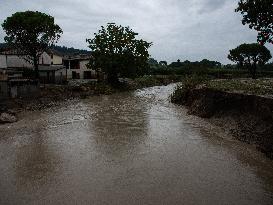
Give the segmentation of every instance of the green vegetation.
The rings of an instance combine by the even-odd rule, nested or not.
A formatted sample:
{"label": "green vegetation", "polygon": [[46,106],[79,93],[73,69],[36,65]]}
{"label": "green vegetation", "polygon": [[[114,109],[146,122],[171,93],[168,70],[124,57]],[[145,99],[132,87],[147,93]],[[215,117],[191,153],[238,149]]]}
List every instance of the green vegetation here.
{"label": "green vegetation", "polygon": [[[239,78],[243,78],[252,77],[247,64],[245,66],[235,65],[222,65],[216,61],[210,61],[206,59],[199,62],[198,61],[194,62],[187,61],[181,62],[180,61],[174,62],[166,66],[159,64],[155,59],[151,58],[149,61],[150,68],[147,74],[154,75],[177,75],[181,76],[202,75],[206,75],[211,78],[222,78],[226,79]],[[266,64],[258,63],[255,73],[256,77],[273,77],[273,64],[271,63]]]}
{"label": "green vegetation", "polygon": [[229,53],[228,57],[231,61],[236,62],[239,66],[243,68],[246,67],[249,71],[253,79],[255,79],[256,75],[257,65],[263,66],[267,62],[272,58],[270,51],[264,46],[261,45],[256,43],[252,43],[254,44],[243,44],[234,49],[230,50],[230,55]]}
{"label": "green vegetation", "polygon": [[148,64],[147,64],[149,56],[148,49],[152,44],[145,41],[136,39],[137,34],[128,27],[117,26],[116,24],[110,22],[106,27],[102,26],[98,33],[96,33],[94,39],[86,39],[92,52],[93,57],[90,62],[90,66],[97,70],[101,69],[107,76],[108,82],[113,85],[118,85],[118,77],[127,77],[134,78],[145,74],[148,67]]}
{"label": "green vegetation", "polygon": [[267,42],[272,43],[273,43],[273,10],[272,8],[273,4],[273,0],[240,0],[238,6],[238,8],[234,11],[239,12],[243,15],[243,19],[242,22],[245,26],[245,24],[249,24],[249,27],[258,31],[258,36],[257,38],[258,42],[262,43],[263,44]]}
{"label": "green vegetation", "polygon": [[259,95],[273,96],[273,78],[250,79],[249,78],[243,79],[221,79],[215,80],[209,79],[203,76],[192,76],[184,78],[181,85],[177,86],[174,92],[171,96],[171,101],[174,103],[183,103],[187,97],[189,92],[193,90],[193,89],[204,88],[212,89],[220,91],[229,92],[248,94]]}
{"label": "green vegetation", "polygon": [[26,55],[26,60],[34,64],[35,71],[37,80],[39,76],[38,68],[39,58],[42,54],[45,51],[55,43],[57,42],[60,37],[62,33],[61,29],[58,25],[54,23],[54,18],[46,14],[39,12],[29,11],[24,12],[18,12],[7,18],[2,25],[3,29],[6,33],[5,40],[9,45],[11,47],[15,49],[20,53]]}
{"label": "green vegetation", "polygon": [[191,75],[193,76],[187,76],[183,79],[181,84],[176,87],[175,90],[171,96],[171,102],[180,104],[181,102],[182,104],[188,94],[189,90],[190,91],[193,89],[197,88],[197,86],[203,86],[208,80],[207,76],[195,75]]}
{"label": "green vegetation", "polygon": [[90,55],[91,53],[90,51],[82,49],[76,49],[72,47],[61,46],[54,45],[53,44],[52,49],[62,54],[63,55],[67,55],[82,54]]}
{"label": "green vegetation", "polygon": [[177,62],[173,62],[170,64],[168,66],[166,61],[161,61],[158,63],[155,59],[151,58],[150,60],[149,58],[149,66],[150,64],[149,74],[156,75],[180,75],[201,74],[206,74],[208,71],[208,69],[220,69],[222,64],[216,61],[212,61],[205,59],[201,61],[191,62],[187,60],[183,62],[182,62],[178,59]]}
{"label": "green vegetation", "polygon": [[259,79],[255,80],[251,79],[233,79],[231,80],[215,80],[209,81],[206,83],[206,87],[229,92],[238,92],[247,94],[262,95],[272,95],[273,97],[273,79]]}
{"label": "green vegetation", "polygon": [[[67,55],[82,54],[91,55],[91,51],[90,51],[83,49],[75,49],[77,48],[62,46],[54,45],[49,48],[52,49],[58,52],[62,55]],[[10,49],[9,45],[6,43],[0,43],[0,52],[3,51]]]}

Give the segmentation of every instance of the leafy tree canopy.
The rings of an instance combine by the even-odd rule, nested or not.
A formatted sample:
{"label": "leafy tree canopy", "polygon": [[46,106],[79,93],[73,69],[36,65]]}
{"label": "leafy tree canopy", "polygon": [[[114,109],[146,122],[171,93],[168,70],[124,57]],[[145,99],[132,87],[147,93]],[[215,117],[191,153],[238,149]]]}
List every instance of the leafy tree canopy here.
{"label": "leafy tree canopy", "polygon": [[257,43],[252,43],[254,44],[243,44],[234,49],[230,50],[228,57],[231,61],[238,63],[240,66],[244,66],[248,68],[253,78],[256,78],[256,68],[257,64],[262,65],[263,65],[267,62],[272,58],[270,51],[264,46]]}
{"label": "leafy tree canopy", "polygon": [[7,18],[2,25],[3,28],[6,33],[4,40],[8,43],[8,45],[15,49],[19,52],[26,55],[28,60],[34,64],[37,79],[39,77],[38,66],[38,61],[41,54],[58,41],[62,32],[61,28],[56,24],[54,23],[54,19],[52,16],[36,11],[26,11],[24,12],[18,12]]}
{"label": "leafy tree canopy", "polygon": [[93,58],[89,63],[96,69],[102,69],[107,75],[108,81],[113,84],[118,83],[118,76],[125,77],[135,77],[144,74],[148,67],[148,63],[149,57],[148,48],[153,44],[140,39],[141,40],[136,39],[137,34],[128,27],[119,26],[113,23],[109,23],[106,27],[102,26],[98,33],[95,33],[95,37],[91,39],[87,39],[88,44],[89,42],[89,47],[92,51]]}
{"label": "leafy tree canopy", "polygon": [[183,66],[183,64],[180,60],[179,58],[176,62],[173,62],[168,66],[173,67],[179,67]]}
{"label": "leafy tree canopy", "polygon": [[148,63],[150,65],[158,65],[158,61],[157,60],[153,58],[149,58]]}
{"label": "leafy tree canopy", "polygon": [[257,40],[262,44],[267,43],[265,42],[273,43],[273,0],[240,0],[238,4],[238,8],[234,11],[239,12],[243,15],[243,19],[242,22],[245,26],[245,24],[249,24],[249,27],[258,31],[258,35]]}
{"label": "leafy tree canopy", "polygon": [[160,61],[159,64],[163,66],[167,66],[168,65],[167,61]]}
{"label": "leafy tree canopy", "polygon": [[178,62],[173,62],[168,66],[171,67],[186,67],[188,68],[197,67],[212,68],[221,67],[221,63],[216,61],[206,60],[208,59],[204,59],[201,61],[192,62],[188,60],[187,60],[183,62],[182,62],[179,60],[176,61]]}

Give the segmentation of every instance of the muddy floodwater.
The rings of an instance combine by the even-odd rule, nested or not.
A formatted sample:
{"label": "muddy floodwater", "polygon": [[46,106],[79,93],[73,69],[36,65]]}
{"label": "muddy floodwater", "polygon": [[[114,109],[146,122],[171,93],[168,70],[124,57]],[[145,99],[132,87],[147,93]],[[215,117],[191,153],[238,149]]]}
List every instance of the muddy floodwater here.
{"label": "muddy floodwater", "polygon": [[42,111],[22,113],[19,122],[7,125],[0,125],[0,205],[16,204],[112,204],[190,204],[197,205],[202,204],[273,205],[273,162],[265,157],[251,146],[234,140],[227,134],[203,120],[186,114],[185,108],[170,103],[168,97],[171,93],[175,85],[143,89],[132,92],[115,94],[110,96],[99,96],[81,100],[71,101],[65,105]]}

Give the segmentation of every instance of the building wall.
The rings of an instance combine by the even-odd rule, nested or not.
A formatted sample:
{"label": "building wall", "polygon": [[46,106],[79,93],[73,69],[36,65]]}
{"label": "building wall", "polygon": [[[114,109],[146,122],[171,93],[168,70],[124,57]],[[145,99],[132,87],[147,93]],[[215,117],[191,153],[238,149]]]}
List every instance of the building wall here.
{"label": "building wall", "polygon": [[94,70],[90,69],[69,69],[71,70],[67,70],[67,79],[70,80],[68,79],[73,79],[73,72],[77,73],[78,75],[79,73],[79,79],[84,79],[84,72],[91,72],[92,77],[95,78],[96,72]]}
{"label": "building wall", "polygon": [[85,75],[84,73],[87,72],[91,72],[92,78],[96,78],[95,77],[96,72],[94,70],[87,68],[87,64],[89,63],[89,60],[80,60],[79,65],[80,69],[67,69],[67,78],[68,80],[73,79],[73,73],[77,73],[77,74],[79,77],[79,79],[84,79]]}
{"label": "building wall", "polygon": [[0,98],[1,100],[9,98],[9,94],[8,81],[0,81]]}
{"label": "building wall", "polygon": [[6,56],[4,55],[0,55],[0,69],[6,69],[7,67]]}
{"label": "building wall", "polygon": [[83,60],[81,61],[80,62],[80,69],[82,70],[86,70],[87,69],[87,65],[89,62],[89,60]]}
{"label": "building wall", "polygon": [[66,76],[66,72],[67,72],[65,68],[57,70],[40,70],[39,75],[40,73],[40,82],[43,84],[61,84],[65,83],[67,79]]}
{"label": "building wall", "polygon": [[14,55],[7,55],[7,67],[10,68],[31,68],[34,66],[28,62],[24,59],[24,56],[19,56],[21,57]]}
{"label": "building wall", "polygon": [[63,63],[63,58],[62,57],[57,55],[53,55],[53,59],[51,59],[52,64],[55,65],[62,65]]}
{"label": "building wall", "polygon": [[51,56],[45,52],[44,52],[39,59],[39,64],[42,65],[50,65],[51,63]]}
{"label": "building wall", "polygon": [[9,94],[11,98],[31,98],[36,97],[40,95],[40,85],[39,83],[25,82],[23,83],[16,84],[10,83],[9,88],[10,86],[10,89]]}
{"label": "building wall", "polygon": [[[24,59],[24,56],[11,55],[7,55],[6,67],[11,68],[33,68],[33,64]],[[53,58],[54,59],[51,59],[51,55],[47,54],[48,53],[44,52],[39,59],[39,64],[42,65],[51,65],[52,61],[54,63],[52,64],[61,65],[62,63],[62,57],[54,55]],[[0,57],[0,69],[1,67],[1,62],[3,61],[2,58],[4,57]],[[5,57],[6,59],[6,55],[2,55]]]}

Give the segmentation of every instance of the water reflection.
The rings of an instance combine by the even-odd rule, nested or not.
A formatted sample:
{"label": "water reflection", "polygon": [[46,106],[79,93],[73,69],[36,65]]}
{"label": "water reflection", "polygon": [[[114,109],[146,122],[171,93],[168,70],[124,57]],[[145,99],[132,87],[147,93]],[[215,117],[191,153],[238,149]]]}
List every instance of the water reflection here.
{"label": "water reflection", "polygon": [[44,125],[42,125],[32,130],[33,134],[29,135],[21,136],[22,138],[20,144],[16,150],[15,149],[16,154],[15,165],[16,177],[18,181],[17,185],[22,186],[30,185],[31,186],[39,186],[43,185],[43,183],[51,181],[55,171],[57,163],[59,164],[58,158],[54,150],[54,145],[50,144],[49,142],[51,138],[46,133]]}
{"label": "water reflection", "polygon": [[133,97],[133,93],[123,93],[113,96],[105,96],[98,99],[99,101],[92,102],[101,104],[96,113],[96,117],[90,121],[89,125],[92,132],[92,139],[95,140],[95,149],[111,158],[119,158],[123,157],[127,155],[133,155],[136,151],[139,145],[144,144],[147,137],[147,127],[149,123],[147,117],[147,109],[139,99]]}

